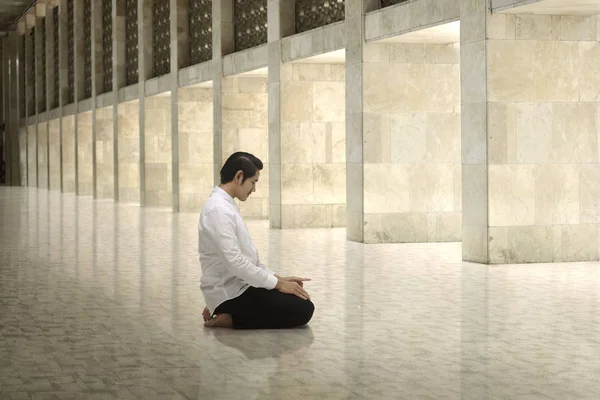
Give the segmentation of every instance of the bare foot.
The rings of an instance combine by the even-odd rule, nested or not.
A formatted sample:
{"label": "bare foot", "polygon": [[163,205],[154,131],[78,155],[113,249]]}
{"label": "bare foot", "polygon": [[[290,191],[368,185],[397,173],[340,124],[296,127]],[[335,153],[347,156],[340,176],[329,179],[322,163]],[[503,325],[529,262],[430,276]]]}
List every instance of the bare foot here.
{"label": "bare foot", "polygon": [[205,322],[209,321],[211,316],[209,311],[207,307],[205,307],[202,314]]}
{"label": "bare foot", "polygon": [[230,314],[219,314],[215,318],[208,320],[210,321],[205,322],[205,327],[214,328],[232,328],[233,324],[232,323],[232,319]]}

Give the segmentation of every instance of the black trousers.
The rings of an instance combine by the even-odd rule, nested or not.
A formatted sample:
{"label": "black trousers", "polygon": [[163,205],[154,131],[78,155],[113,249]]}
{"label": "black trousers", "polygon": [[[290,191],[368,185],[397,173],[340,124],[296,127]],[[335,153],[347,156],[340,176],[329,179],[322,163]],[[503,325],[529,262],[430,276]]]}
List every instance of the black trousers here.
{"label": "black trousers", "polygon": [[232,315],[233,329],[280,329],[297,327],[307,324],[312,317],[315,306],[310,300],[304,300],[294,295],[281,293],[277,290],[249,287],[244,293],[236,298],[226,301],[217,307],[214,314],[221,314],[225,313]]}

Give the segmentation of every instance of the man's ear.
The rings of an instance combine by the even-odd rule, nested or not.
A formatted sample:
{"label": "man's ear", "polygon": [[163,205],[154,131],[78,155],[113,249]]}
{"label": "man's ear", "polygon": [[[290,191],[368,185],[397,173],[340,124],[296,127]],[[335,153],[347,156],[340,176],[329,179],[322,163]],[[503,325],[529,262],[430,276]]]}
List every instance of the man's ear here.
{"label": "man's ear", "polygon": [[237,172],[235,178],[236,182],[241,183],[242,183],[243,177],[243,170],[242,172],[241,170]]}

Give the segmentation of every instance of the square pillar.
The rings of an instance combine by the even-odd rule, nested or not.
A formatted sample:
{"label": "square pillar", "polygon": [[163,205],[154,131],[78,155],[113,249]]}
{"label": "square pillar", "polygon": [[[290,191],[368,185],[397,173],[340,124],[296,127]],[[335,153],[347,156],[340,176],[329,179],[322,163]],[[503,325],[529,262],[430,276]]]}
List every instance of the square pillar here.
{"label": "square pillar", "polygon": [[139,133],[140,147],[139,145],[140,156],[139,160],[140,166],[139,170],[140,176],[140,205],[146,206],[146,186],[145,166],[146,162],[145,151],[145,115],[146,111],[145,102],[146,98],[145,93],[145,83],[152,75],[152,6],[153,0],[137,0],[137,6],[138,48],[138,78],[139,100]]}
{"label": "square pillar", "polygon": [[268,28],[267,36],[268,42],[268,131],[269,139],[268,143],[269,159],[269,219],[271,228],[282,228],[282,197],[281,170],[282,166],[281,159],[281,81],[282,67],[281,38],[294,34],[295,20],[295,0],[269,0],[267,4]]}
{"label": "square pillar", "polygon": [[223,0],[218,2],[213,2],[212,15],[212,20],[213,42],[212,47],[213,55],[212,59],[214,75],[213,82],[213,146],[214,168],[213,167],[215,185],[220,184],[220,171],[223,163],[222,154],[223,149],[222,138],[223,114],[222,110],[223,104],[222,96],[223,80],[223,56],[234,52],[233,4],[233,0]]}
{"label": "square pillar", "polygon": [[598,62],[600,55],[596,16],[501,14],[490,14],[489,1],[461,0],[461,53],[463,260],[486,264],[502,264],[551,262],[597,261],[599,250],[600,208],[600,158],[598,144],[600,137],[600,96],[598,92]]}

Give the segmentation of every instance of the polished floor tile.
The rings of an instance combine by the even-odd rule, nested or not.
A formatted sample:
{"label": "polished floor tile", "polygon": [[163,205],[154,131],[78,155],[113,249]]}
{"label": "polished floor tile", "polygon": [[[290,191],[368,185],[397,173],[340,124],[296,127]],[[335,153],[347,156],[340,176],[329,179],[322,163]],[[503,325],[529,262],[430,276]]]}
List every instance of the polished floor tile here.
{"label": "polished floor tile", "polygon": [[200,269],[197,254],[196,215],[140,207],[33,189],[0,188],[0,399],[8,399],[510,399],[599,399],[600,395],[600,263],[503,266],[485,266],[461,262],[461,244],[363,245],[345,241],[345,230],[270,230],[265,220],[247,222],[262,259],[275,271],[312,278],[307,287],[317,308],[308,328],[283,331],[233,331],[204,329],[201,315],[204,305],[199,289]]}

